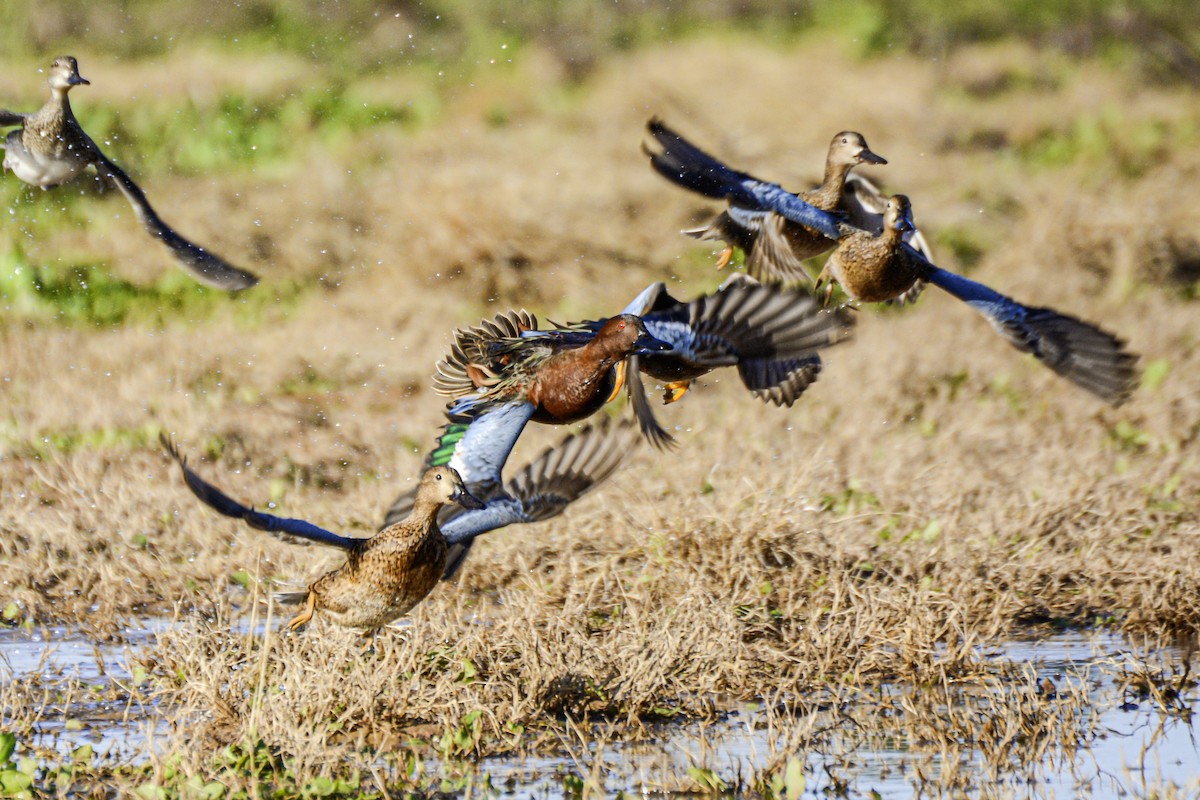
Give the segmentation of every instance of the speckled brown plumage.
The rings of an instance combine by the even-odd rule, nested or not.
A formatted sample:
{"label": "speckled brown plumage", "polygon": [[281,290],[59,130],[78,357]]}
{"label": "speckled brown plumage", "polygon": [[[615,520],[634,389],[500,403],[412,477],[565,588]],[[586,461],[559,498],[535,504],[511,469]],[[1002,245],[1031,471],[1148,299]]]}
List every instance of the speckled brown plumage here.
{"label": "speckled brown plumage", "polygon": [[910,201],[904,195],[894,195],[887,203],[882,234],[875,236],[859,230],[848,231],[826,263],[817,282],[837,281],[853,301],[880,302],[916,294],[927,282],[943,289],[986,318],[1000,335],[1019,350],[1030,354],[1055,372],[1112,405],[1119,406],[1127,400],[1139,381],[1138,356],[1125,350],[1125,341],[1089,322],[1043,307],[1027,306],[980,283],[939,268],[903,241],[903,233],[913,230]]}
{"label": "speckled brown plumage", "polygon": [[910,290],[921,280],[926,263],[913,249],[901,247],[904,232],[911,229],[909,200],[901,194],[889,200],[884,216],[883,232],[877,236],[865,231],[853,230],[847,233],[830,256],[817,280],[818,288],[827,281],[836,281],[852,300],[863,302],[882,302],[896,299]]}
{"label": "speckled brown plumage", "polygon": [[[765,283],[811,282],[811,278],[801,262],[829,250],[836,243],[826,235],[760,206],[744,206],[733,200],[731,193],[730,207],[704,226],[683,231],[687,235],[704,240],[724,241],[727,245],[718,262],[719,269],[727,264],[735,247],[744,250],[746,271],[753,277]],[[710,196],[722,196],[710,184],[729,179],[719,177],[726,169],[714,158],[693,145],[660,121],[652,120],[648,126],[649,132],[663,148],[661,153],[648,152],[653,167],[670,180]],[[843,130],[834,136],[828,149],[823,180],[818,187],[794,196],[824,212],[847,212],[846,181],[852,169],[859,164],[887,164],[886,160],[870,150],[862,134]],[[742,173],[728,172],[738,178],[750,178]]]}
{"label": "speckled brown plumage", "polygon": [[169,250],[180,266],[202,283],[225,290],[241,290],[257,284],[257,277],[228,263],[208,250],[184,238],[159,217],[142,190],[128,175],[107,157],[87,134],[74,116],[68,97],[69,92],[74,86],[90,84],[79,73],[76,58],[60,55],[51,65],[48,83],[52,95],[39,111],[27,115],[0,110],[0,126],[20,125],[5,138],[3,166],[25,182],[43,189],[49,189],[73,180],[91,164],[98,176],[120,191],[130,204],[143,228]]}
{"label": "speckled brown plumage", "polygon": [[304,609],[286,624],[293,629],[307,623],[318,609],[343,625],[376,630],[408,612],[431,592],[445,572],[448,544],[437,523],[438,513],[446,504],[455,503],[479,510],[486,506],[467,491],[460,474],[449,466],[433,467],[424,473],[408,516],[367,539],[346,538],[301,520],[278,517],[242,505],[199,477],[189,466],[169,439],[162,437],[163,446],[180,467],[186,484],[196,497],[221,514],[244,520],[247,524],[290,541],[314,542],[347,550],[346,563],[314,580],[304,592],[282,596],[286,602],[305,602]]}

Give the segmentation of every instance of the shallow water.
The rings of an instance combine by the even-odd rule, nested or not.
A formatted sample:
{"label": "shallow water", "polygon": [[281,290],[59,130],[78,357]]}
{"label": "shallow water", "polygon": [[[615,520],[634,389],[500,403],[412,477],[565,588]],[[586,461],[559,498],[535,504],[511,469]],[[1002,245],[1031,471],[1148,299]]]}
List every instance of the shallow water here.
{"label": "shallow water", "polygon": [[[905,729],[901,713],[893,724],[863,726],[850,715],[817,704],[783,718],[751,704],[737,705],[717,723],[662,724],[651,743],[593,745],[577,762],[571,758],[481,758],[476,769],[497,788],[524,797],[559,796],[574,775],[592,780],[604,793],[678,791],[693,786],[689,768],[704,769],[731,786],[769,765],[777,752],[795,753],[803,768],[806,797],[825,797],[828,793],[899,798],[937,792],[937,787],[1001,788],[1004,794],[1067,797],[1081,795],[1112,797],[1153,787],[1177,787],[1190,796],[1200,792],[1200,740],[1185,711],[1199,698],[1189,689],[1170,714],[1121,687],[1122,666],[1132,670],[1140,658],[1155,664],[1156,654],[1135,650],[1128,641],[1113,635],[1070,632],[990,647],[982,653],[988,663],[1020,665],[1022,678],[997,688],[1006,701],[1027,702],[1046,678],[1064,695],[1071,687],[1088,693],[1084,716],[1071,722],[1079,733],[1073,753],[1055,745],[1030,755],[1014,740],[1010,756],[982,749],[969,742],[925,741]],[[121,644],[97,644],[78,633],[60,628],[0,631],[0,676],[4,681],[40,679],[48,685],[73,685],[63,714],[36,722],[33,744],[65,754],[85,743],[120,760],[143,758],[168,729],[154,708],[131,700],[127,688],[139,679],[137,655],[168,622],[154,620],[122,631]],[[978,688],[949,696],[956,708],[988,713]],[[876,699],[915,700],[923,690],[894,686],[872,694]],[[1037,714],[1055,715],[1060,709],[1053,697],[1038,697]],[[804,736],[799,747],[784,740],[798,731]],[[774,763],[781,773],[786,757]]]}

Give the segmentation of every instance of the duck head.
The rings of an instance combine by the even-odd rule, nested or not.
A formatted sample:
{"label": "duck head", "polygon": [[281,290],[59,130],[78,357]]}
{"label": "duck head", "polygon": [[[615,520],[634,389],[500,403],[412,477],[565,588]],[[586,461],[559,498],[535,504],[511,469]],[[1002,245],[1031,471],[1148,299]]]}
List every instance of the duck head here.
{"label": "duck head", "polygon": [[886,229],[893,229],[902,233],[916,230],[912,219],[911,204],[909,198],[904,195],[895,195],[890,198],[885,213],[884,224]]}
{"label": "duck head", "polygon": [[69,56],[59,56],[53,62],[50,68],[48,82],[52,90],[59,91],[67,91],[75,85],[87,85],[91,83],[80,75],[76,58]]}
{"label": "duck head", "polygon": [[442,466],[430,469],[425,473],[418,491],[418,495],[425,495],[443,505],[451,503],[456,503],[468,509],[481,509],[485,507],[484,503],[469,492],[458,472],[449,466]]}
{"label": "duck head", "polygon": [[645,355],[673,350],[673,346],[650,335],[642,319],[634,314],[620,314],[609,319],[598,332],[594,341],[601,344],[606,349],[626,355]]}
{"label": "duck head", "polygon": [[830,145],[830,161],[849,166],[865,163],[872,164],[888,164],[887,160],[871,151],[861,133],[850,131],[843,131],[835,135]]}

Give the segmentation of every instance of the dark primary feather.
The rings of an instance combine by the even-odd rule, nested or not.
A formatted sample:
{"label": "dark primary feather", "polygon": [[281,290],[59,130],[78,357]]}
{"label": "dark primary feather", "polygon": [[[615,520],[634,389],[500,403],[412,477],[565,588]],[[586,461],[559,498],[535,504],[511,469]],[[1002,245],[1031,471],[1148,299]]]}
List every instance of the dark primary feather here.
{"label": "dark primary feather", "polygon": [[780,186],[732,169],[691,143],[659,120],[653,118],[648,124],[648,131],[663,149],[659,154],[644,147],[654,169],[670,181],[711,198],[728,200],[733,206],[759,211],[770,211],[814,230],[834,240],[839,239],[838,217],[814,207]]}
{"label": "dark primary feather", "polygon": [[0,127],[9,127],[23,125],[27,115],[22,113],[15,112],[4,109],[0,109]]}
{"label": "dark primary feather", "polygon": [[743,383],[757,398],[781,407],[791,407],[809,385],[816,381],[822,367],[820,356],[814,355],[809,357],[781,360],[765,360],[755,359],[738,362],[739,375]]}
{"label": "dark primary feather", "polygon": [[[502,487],[495,488],[485,500],[485,510],[469,510],[456,506],[445,506],[439,514],[439,527],[451,544],[444,579],[451,578],[465,559],[476,537],[511,524],[544,521],[560,514],[569,505],[608,478],[637,444],[637,435],[629,422],[613,424],[606,420],[563,438],[559,444],[546,450]],[[410,514],[416,491],[410,490],[399,496],[389,509],[381,529]]]}
{"label": "dark primary feather", "polygon": [[261,530],[295,544],[294,537],[311,542],[351,551],[364,540],[341,536],[302,520],[279,517],[258,512],[237,502],[201,478],[187,466],[186,460],[165,435],[160,435],[161,444],[180,467],[187,486],[197,498],[216,511],[226,516],[242,520],[255,529]]}
{"label": "dark primary feather", "polygon": [[1015,347],[1032,355],[1058,374],[1114,406],[1119,406],[1127,400],[1139,381],[1138,355],[1125,351],[1125,341],[1092,324],[1047,308],[1028,307],[981,284],[928,264],[925,277],[928,281],[964,301],[989,320],[1001,335]]}
{"label": "dark primary feather", "polygon": [[120,190],[130,204],[145,230],[153,237],[157,238],[169,249],[176,259],[197,281],[221,290],[234,291],[250,288],[259,282],[255,275],[230,264],[215,254],[196,245],[176,232],[159,217],[138,185],[122,170],[97,150],[96,169],[99,174]]}

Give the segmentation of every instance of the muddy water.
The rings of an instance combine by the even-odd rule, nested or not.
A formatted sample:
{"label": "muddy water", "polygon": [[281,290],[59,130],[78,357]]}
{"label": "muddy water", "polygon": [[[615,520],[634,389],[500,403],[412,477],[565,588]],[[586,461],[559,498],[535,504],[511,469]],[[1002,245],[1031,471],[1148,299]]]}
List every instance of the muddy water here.
{"label": "muddy water", "polygon": [[[785,719],[753,704],[736,706],[717,723],[663,725],[651,743],[592,745],[586,755],[575,758],[481,759],[477,773],[518,796],[557,796],[575,776],[587,778],[605,793],[679,790],[693,785],[700,771],[731,787],[770,764],[780,765],[779,752],[792,753],[801,761],[806,798],[837,794],[905,798],[951,786],[1023,796],[1118,796],[1157,787],[1177,787],[1187,796],[1200,796],[1200,740],[1185,711],[1200,698],[1189,689],[1170,712],[1132,690],[1120,676],[1135,669],[1139,657],[1153,662],[1155,655],[1136,651],[1118,636],[1074,632],[993,646],[982,654],[989,663],[1021,665],[1021,685],[999,689],[1015,703],[1037,691],[1045,714],[1059,714],[1052,691],[1086,690],[1087,710],[1072,722],[1074,747],[1037,748],[1017,738],[1000,748],[980,749],[968,741],[947,744],[904,729],[904,723],[875,725],[827,705],[811,705]],[[35,725],[36,745],[64,754],[84,744],[119,759],[144,758],[168,730],[157,711],[120,690],[140,681],[137,654],[167,622],[155,621],[123,631],[120,644],[102,645],[64,629],[0,630],[0,681],[42,679],[50,686],[67,682],[75,687],[63,713],[48,715]],[[895,686],[874,694],[892,700],[913,699],[925,689]],[[959,711],[981,701],[976,693],[949,694]],[[797,728],[809,732],[800,747],[786,740]]]}

